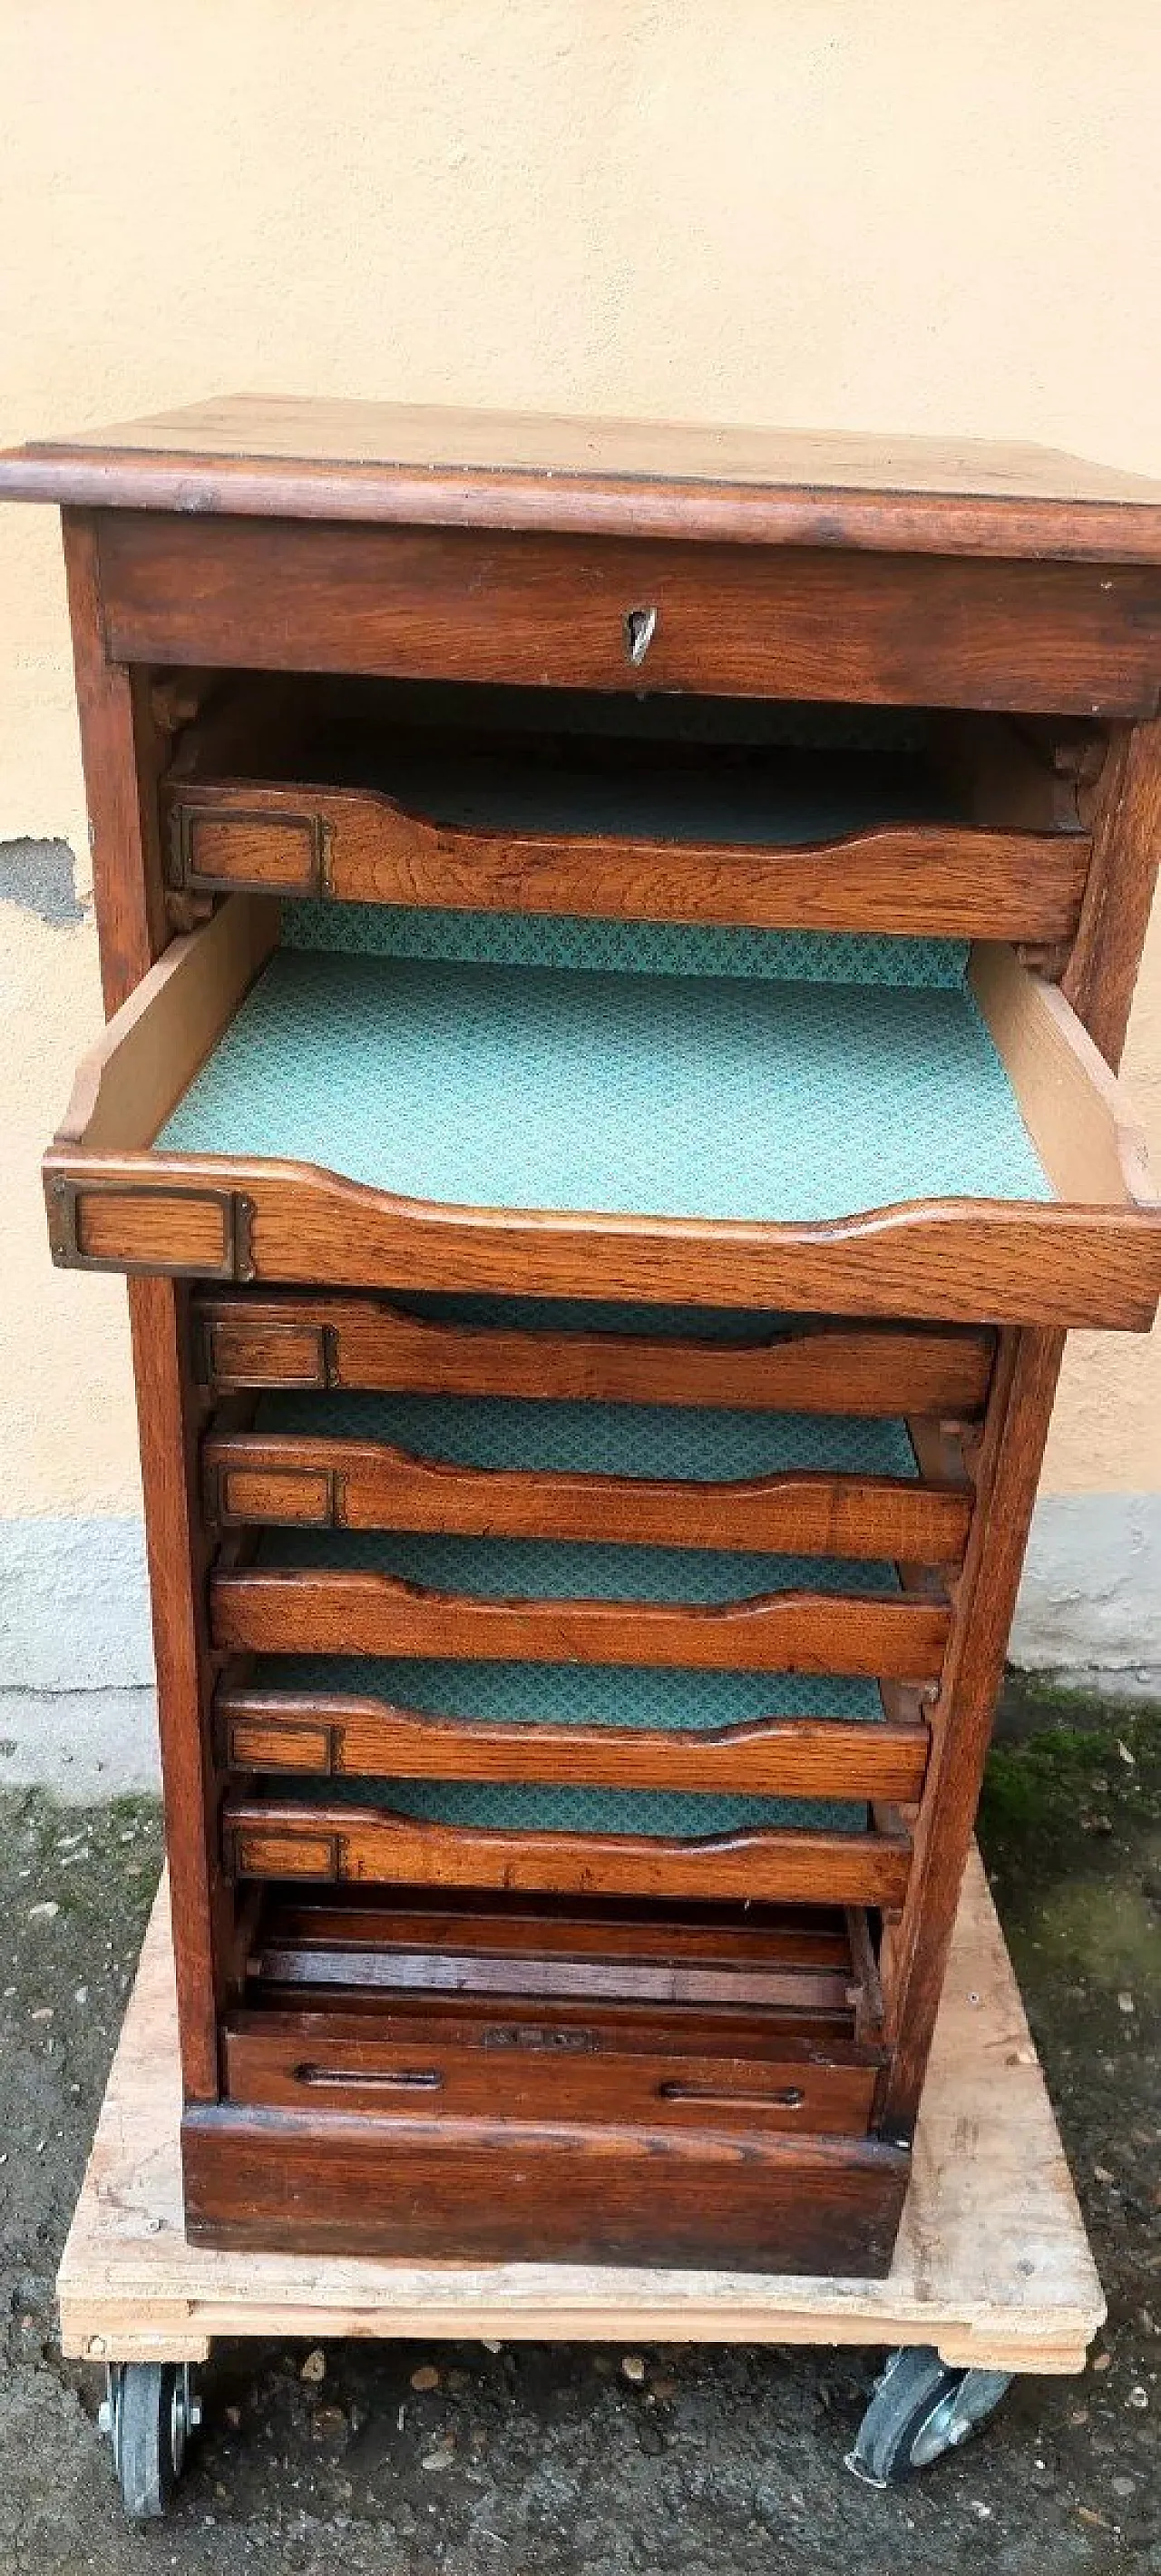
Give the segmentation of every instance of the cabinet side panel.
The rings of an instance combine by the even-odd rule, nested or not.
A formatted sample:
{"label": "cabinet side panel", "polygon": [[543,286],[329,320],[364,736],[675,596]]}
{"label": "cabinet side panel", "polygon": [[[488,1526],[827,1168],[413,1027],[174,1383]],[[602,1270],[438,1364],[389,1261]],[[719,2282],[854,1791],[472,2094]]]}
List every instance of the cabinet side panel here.
{"label": "cabinet side panel", "polygon": [[886,1933],[882,1961],[888,2036],[894,2049],[879,2120],[882,2130],[909,2132],[917,2110],[972,1831],[1064,1343],[1061,1333],[1028,1329],[1003,1335],[977,1465],[977,1508],[962,1574],[954,1588],[954,1621],[938,1697],[931,1713],[932,1748],[924,1794],[915,1830],[913,1867],[901,1917]]}
{"label": "cabinet side panel", "polygon": [[[185,1293],[170,1280],[142,1278],[129,1283],[129,1300],[137,1397],[178,1985],[180,2042],[186,2098],[211,2102],[218,2093],[215,1960],[226,1958],[230,1901],[212,1858],[213,1793],[207,1706],[208,1690],[197,1516],[193,1498],[194,1397],[186,1373]],[[111,662],[107,655],[98,573],[97,521],[90,514],[65,511],[63,532],[105,1007],[109,1015],[126,999],[167,941],[154,789],[163,749],[149,718],[146,676]]]}
{"label": "cabinet side panel", "polygon": [[1161,719],[1136,725],[1114,743],[1099,784],[1092,822],[1092,852],[1077,936],[1061,982],[1065,993],[1114,1071],[1120,1061],[1161,859]]}

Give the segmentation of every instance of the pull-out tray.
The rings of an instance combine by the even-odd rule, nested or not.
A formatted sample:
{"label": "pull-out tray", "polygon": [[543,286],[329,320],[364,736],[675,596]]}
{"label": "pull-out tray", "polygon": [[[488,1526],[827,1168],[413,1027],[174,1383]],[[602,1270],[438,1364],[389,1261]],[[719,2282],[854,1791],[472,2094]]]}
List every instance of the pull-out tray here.
{"label": "pull-out tray", "polygon": [[545,1302],[521,1297],[421,1300],[419,1310],[388,1297],[326,1296],[250,1290],[222,1294],[204,1290],[194,1298],[192,1357],[198,1383],[213,1398],[251,1390],[348,1390],[527,1398],[874,1417],[915,1415],[962,1423],[980,1417],[990,1383],[995,1337],[986,1329],[868,1324],[856,1328],[829,1319],[701,1310]]}
{"label": "pull-out tray", "polygon": [[1055,941],[1074,935],[1091,849],[1076,808],[1076,772],[1101,760],[1100,738],[1058,728],[1043,744],[997,716],[900,720],[890,711],[861,708],[853,728],[820,727],[820,713],[682,700],[683,737],[674,739],[664,700],[633,707],[641,732],[627,731],[617,701],[540,691],[463,694],[345,681],[339,698],[323,682],[279,676],[219,689],[183,736],[164,794],[168,885],[183,904],[241,890],[346,901],[627,919]]}
{"label": "pull-out tray", "polygon": [[656,1547],[290,1528],[265,1532],[251,1558],[224,1552],[209,1581],[213,1645],[234,1652],[399,1656],[873,1676],[920,1683],[938,1677],[950,1629],[950,1603],[935,1582],[905,1592],[888,1562]]}
{"label": "pull-out tray", "polygon": [[[604,1896],[901,1906],[908,1883],[911,1847],[908,1832],[889,1809],[879,1824],[855,1801],[817,1806],[808,1802],[685,1798],[659,1793],[593,1796],[561,1787],[549,1798],[532,1790],[463,1790],[456,1785],[377,1782],[360,1798],[349,1786],[344,1797],[298,1782],[294,1798],[233,1791],[222,1807],[223,1854],[230,1873],[239,1879],[457,1887]],[[529,1821],[552,1812],[557,1823]]]}
{"label": "pull-out tray", "polygon": [[53,1258],[67,1266],[157,1270],[219,1279],[483,1291],[520,1281],[530,1294],[619,1296],[820,1311],[1148,1328],[1161,1293],[1161,1215],[1146,1183],[1142,1143],[1118,1086],[1067,1004],[999,945],[974,950],[968,991],[784,985],[757,979],[559,972],[279,951],[277,904],[235,895],[205,928],[173,944],[114,1020],[83,1073],[45,1169]]}
{"label": "pull-out tray", "polygon": [[507,1399],[354,1394],[264,1395],[247,1428],[213,1426],[202,1447],[207,1518],[221,1527],[266,1524],[621,1541],[948,1563],[961,1559],[971,1515],[971,1489],[951,1443],[930,1474],[922,1473],[903,1422],[808,1416]]}
{"label": "pull-out tray", "polygon": [[687,1672],[678,1669],[455,1662],[399,1658],[294,1658],[279,1654],[247,1667],[228,1665],[216,1685],[215,1710],[219,1759],[233,1773],[333,1780],[403,1777],[414,1780],[559,1785],[853,1800],[917,1800],[925,1777],[930,1737],[917,1694],[859,1677]]}

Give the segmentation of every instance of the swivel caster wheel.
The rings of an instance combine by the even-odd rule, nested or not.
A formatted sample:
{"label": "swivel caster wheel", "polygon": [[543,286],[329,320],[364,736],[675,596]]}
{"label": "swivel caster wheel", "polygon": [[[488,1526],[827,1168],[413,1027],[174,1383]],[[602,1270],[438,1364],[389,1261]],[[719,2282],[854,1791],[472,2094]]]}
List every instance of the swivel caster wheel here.
{"label": "swivel caster wheel", "polygon": [[1012,2373],[948,2366],[933,2348],[902,2348],[893,2353],[880,2377],[845,2465],[861,2481],[880,2490],[931,2464],[967,2440],[992,2413],[1011,2384]]}
{"label": "swivel caster wheel", "polygon": [[108,2394],[99,2411],[99,2428],[110,2437],[126,2515],[134,2521],[163,2517],[183,2470],[189,2434],[201,2424],[201,2406],[193,2392],[189,2364],[127,2363],[108,2366]]}

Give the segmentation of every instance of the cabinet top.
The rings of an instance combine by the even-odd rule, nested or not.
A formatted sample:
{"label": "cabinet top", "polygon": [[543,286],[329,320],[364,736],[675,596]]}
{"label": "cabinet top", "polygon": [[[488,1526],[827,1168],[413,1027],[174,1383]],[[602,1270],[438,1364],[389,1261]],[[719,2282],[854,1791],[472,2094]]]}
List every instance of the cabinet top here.
{"label": "cabinet top", "polygon": [[34,442],[0,456],[0,496],[89,507],[498,528],[959,554],[1161,562],[1161,483],[1034,445],[517,414],[343,400],[237,395],[72,437]]}

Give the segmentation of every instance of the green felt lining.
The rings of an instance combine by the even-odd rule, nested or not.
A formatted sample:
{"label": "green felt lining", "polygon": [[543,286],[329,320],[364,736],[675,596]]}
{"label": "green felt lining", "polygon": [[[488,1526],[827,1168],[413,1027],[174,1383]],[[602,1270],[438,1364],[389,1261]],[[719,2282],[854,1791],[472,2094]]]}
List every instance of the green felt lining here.
{"label": "green felt lining", "polygon": [[788,1590],[894,1596],[900,1588],[896,1569],[886,1561],[549,1540],[472,1537],[445,1534],[285,1528],[262,1532],[256,1562],[313,1570],[376,1572],[428,1588],[493,1599],[622,1601],[706,1605]]}
{"label": "green felt lining", "polygon": [[257,1407],[255,1430],[271,1436],[363,1440],[394,1445],[423,1457],[492,1470],[510,1469],[660,1479],[727,1481],[804,1471],[913,1479],[918,1470],[906,1427],[898,1420],[635,1404],[359,1393],[344,1391],[264,1394]]}
{"label": "green felt lining", "polygon": [[788,1800],[652,1790],[622,1791],[528,1783],[460,1783],[447,1781],[343,1779],[340,1783],[307,1779],[295,1780],[294,1798],[309,1808],[335,1803],[364,1808],[388,1807],[421,1821],[470,1828],[577,1833],[637,1834],[652,1838],[699,1839],[758,1829],[798,1829],[856,1835],[867,1831],[868,1811],[864,1802]]}
{"label": "green felt lining", "polygon": [[958,990],[770,983],[738,977],[589,974],[282,951],[276,953],[156,1140],[163,1150],[294,1159],[331,1168],[378,1189],[446,1204],[790,1223],[829,1220],[901,1202],[944,1197],[1047,1201],[1052,1194],[973,996]]}
{"label": "green felt lining", "polygon": [[594,973],[617,972],[659,976],[702,976],[960,990],[964,983],[969,951],[966,940],[889,934],[818,932],[525,913],[343,903],[314,899],[287,899],[282,906],[282,944],[295,949],[451,963],[566,969]]}

